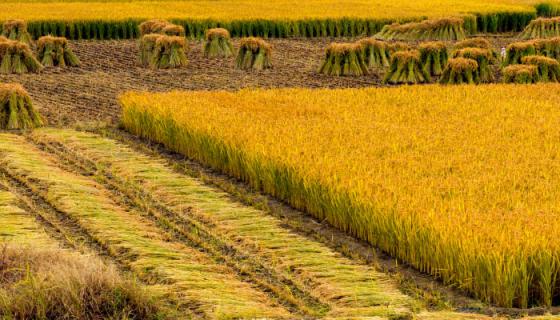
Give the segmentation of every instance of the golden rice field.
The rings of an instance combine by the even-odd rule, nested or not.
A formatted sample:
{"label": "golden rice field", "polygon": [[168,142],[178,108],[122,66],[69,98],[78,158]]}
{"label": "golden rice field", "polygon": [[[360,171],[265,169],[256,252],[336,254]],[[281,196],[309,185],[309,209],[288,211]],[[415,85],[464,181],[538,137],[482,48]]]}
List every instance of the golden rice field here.
{"label": "golden rice field", "polygon": [[76,0],[8,0],[0,2],[0,20],[19,18],[30,21],[39,20],[120,20],[132,18],[147,19],[151,18],[170,19],[212,19],[221,21],[259,19],[281,19],[294,20],[312,18],[339,18],[343,17],[358,18],[393,19],[427,17],[437,17],[470,13],[521,12],[535,11],[534,5],[543,1],[533,0],[471,0],[467,1],[453,0],[414,0],[395,1],[373,0],[311,0],[302,2],[290,0],[270,1],[243,0],[229,1],[222,0],[178,1],[145,0],[135,1],[111,0],[92,1]]}
{"label": "golden rice field", "polygon": [[167,147],[248,182],[253,186],[308,212],[355,236],[364,239],[421,270],[438,276],[447,283],[466,290],[482,300],[507,307],[557,304],[560,263],[559,219],[560,137],[560,85],[540,84],[531,86],[511,85],[464,86],[423,86],[358,89],[289,89],[200,92],[128,93],[121,97],[124,127],[132,133],[162,143]]}

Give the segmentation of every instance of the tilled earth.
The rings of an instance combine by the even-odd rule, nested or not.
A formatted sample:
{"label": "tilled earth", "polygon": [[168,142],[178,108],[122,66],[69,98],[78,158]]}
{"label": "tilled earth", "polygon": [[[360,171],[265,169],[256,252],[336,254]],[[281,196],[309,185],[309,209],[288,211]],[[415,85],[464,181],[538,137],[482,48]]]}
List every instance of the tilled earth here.
{"label": "tilled earth", "polygon": [[[37,74],[13,75],[0,75],[0,82],[17,82],[23,84],[30,93],[38,109],[46,116],[50,125],[61,126],[70,126],[83,122],[101,121],[115,123],[120,113],[117,101],[118,95],[129,90],[158,91],[167,91],[175,89],[198,90],[233,90],[256,87],[265,88],[299,87],[314,88],[355,88],[381,85],[382,76],[377,70],[364,77],[335,77],[318,74],[317,71],[323,59],[325,48],[332,42],[354,41],[356,39],[333,38],[321,38],[313,39],[268,39],[273,46],[273,69],[262,71],[244,71],[235,69],[234,65],[235,59],[205,59],[202,53],[203,41],[189,41],[189,64],[186,68],[169,70],[153,70],[140,66],[137,62],[138,50],[136,40],[108,41],[75,41],[70,44],[82,62],[82,66],[78,68],[49,68]],[[510,34],[491,38],[498,50],[512,40]],[[238,39],[233,39],[234,47],[238,47]]]}
{"label": "tilled earth", "polygon": [[[236,70],[234,66],[234,58],[224,59],[207,59],[202,56],[202,41],[190,41],[188,54],[189,64],[186,68],[170,70],[153,70],[142,67],[137,63],[138,50],[136,41],[82,41],[72,42],[72,48],[81,60],[83,65],[79,68],[55,68],[47,69],[37,74],[13,75],[0,75],[0,82],[18,82],[25,86],[30,93],[37,107],[47,118],[51,125],[71,125],[79,122],[100,121],[114,122],[118,118],[119,112],[117,101],[118,95],[129,90],[166,91],[176,89],[199,90],[231,90],[254,87],[268,88],[291,87],[328,88],[373,86],[380,83],[379,75],[373,74],[363,77],[333,77],[317,74],[324,53],[324,49],[333,39],[269,39],[273,47],[273,69],[262,71],[248,71]],[[238,40],[234,39],[234,46],[237,47]]]}

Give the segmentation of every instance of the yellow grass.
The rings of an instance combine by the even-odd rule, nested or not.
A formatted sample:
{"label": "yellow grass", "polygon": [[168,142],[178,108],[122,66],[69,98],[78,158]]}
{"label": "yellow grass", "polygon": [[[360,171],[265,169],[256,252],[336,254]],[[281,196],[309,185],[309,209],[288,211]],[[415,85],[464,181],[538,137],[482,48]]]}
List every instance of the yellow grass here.
{"label": "yellow grass", "polygon": [[443,87],[439,86],[330,90],[289,89],[230,92],[173,92],[164,94],[128,93],[121,98],[124,125],[131,132],[164,143],[169,147],[242,179],[302,209],[405,260],[422,270],[440,276],[447,282],[459,285],[484,300],[504,306],[550,305],[558,289],[555,283],[560,267],[559,242],[560,154],[560,110],[560,85],[517,86],[505,85]]}
{"label": "yellow grass", "polygon": [[224,0],[176,1],[127,1],[117,0],[109,1],[39,0],[9,0],[0,2],[0,20],[19,18],[29,20],[91,20],[95,19],[112,20],[120,20],[130,18],[148,19],[153,18],[166,19],[181,18],[204,19],[216,19],[222,21],[250,19],[288,19],[292,20],[310,18],[338,18],[343,17],[391,19],[400,18],[437,17],[470,13],[521,12],[534,11],[533,5],[541,1],[535,0],[472,0],[468,1],[454,0],[408,0],[398,1],[376,0],[318,0],[300,1],[288,0],[272,1],[244,0],[228,1]]}

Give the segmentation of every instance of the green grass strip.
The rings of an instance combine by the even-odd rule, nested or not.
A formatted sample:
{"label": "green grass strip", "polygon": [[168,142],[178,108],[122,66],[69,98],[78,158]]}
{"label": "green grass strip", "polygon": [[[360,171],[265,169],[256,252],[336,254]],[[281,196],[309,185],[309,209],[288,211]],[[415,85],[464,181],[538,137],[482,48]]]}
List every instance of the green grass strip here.
{"label": "green grass strip", "polygon": [[202,312],[209,318],[253,318],[257,317],[278,318],[289,317],[284,309],[273,306],[267,296],[239,280],[227,269],[211,261],[200,252],[173,241],[153,224],[141,218],[140,213],[127,211],[113,202],[110,198],[109,192],[92,180],[60,169],[53,158],[25,141],[24,137],[7,134],[0,134],[0,158],[5,170],[39,194],[58,210],[62,211],[78,223],[82,229],[108,250],[113,257],[126,264],[137,274],[146,278],[150,277],[163,283],[162,290],[194,304],[186,306]]}

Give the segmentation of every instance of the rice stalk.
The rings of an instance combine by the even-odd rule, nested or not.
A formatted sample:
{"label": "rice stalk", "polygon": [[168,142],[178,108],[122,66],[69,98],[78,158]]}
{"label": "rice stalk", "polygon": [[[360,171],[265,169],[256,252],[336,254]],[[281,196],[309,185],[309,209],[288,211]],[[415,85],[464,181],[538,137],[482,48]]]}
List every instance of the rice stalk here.
{"label": "rice stalk", "polygon": [[359,45],[361,49],[361,58],[367,67],[369,68],[388,67],[390,59],[389,56],[389,48],[386,42],[380,41],[373,38],[368,38],[357,41]]}
{"label": "rice stalk", "polygon": [[23,42],[29,45],[32,43],[32,38],[27,29],[27,23],[22,20],[9,20],[5,22],[4,21],[2,31],[2,36],[3,36],[11,40],[15,40]]}
{"label": "rice stalk", "polygon": [[488,83],[494,81],[494,75],[492,70],[490,66],[491,65],[493,56],[491,51],[487,49],[477,48],[464,48],[458,50],[453,53],[453,58],[464,58],[471,59],[476,61],[478,66],[477,71],[478,77],[481,83]]}
{"label": "rice stalk", "polygon": [[26,130],[35,128],[43,125],[43,120],[39,113],[35,109],[28,93],[20,84],[0,84],[0,129],[5,130],[11,130],[22,129]]}
{"label": "rice stalk", "polygon": [[479,67],[477,61],[467,58],[459,57],[457,58],[453,58],[449,60],[443,72],[440,82],[442,84],[477,84],[481,82],[481,80],[478,71]]}
{"label": "rice stalk", "polygon": [[149,20],[142,23],[138,26],[141,36],[149,34],[159,34],[171,36],[185,36],[185,31],[184,27],[169,22],[164,20],[155,19],[153,20]]}
{"label": "rice stalk", "polygon": [[412,22],[404,24],[395,23],[385,26],[375,37],[386,40],[439,40],[446,41],[461,40],[465,38],[466,34],[463,26],[465,21],[461,18],[443,18],[441,19],[426,20],[419,22]]}
{"label": "rice stalk", "polygon": [[15,73],[20,74],[31,72],[37,72],[43,69],[43,67],[39,61],[35,57],[28,44],[22,42],[11,40],[1,37],[0,40],[0,73],[7,74]]}
{"label": "rice stalk", "polygon": [[532,21],[526,26],[524,30],[519,36],[519,38],[524,39],[549,38],[560,36],[560,17],[553,17],[551,18],[538,18]]}
{"label": "rice stalk", "polygon": [[504,59],[503,64],[505,66],[512,64],[520,64],[522,57],[530,55],[535,55],[537,53],[534,41],[527,41],[525,42],[517,42],[509,44],[506,48],[506,55]]}
{"label": "rice stalk", "polygon": [[272,46],[260,38],[249,37],[247,38],[241,39],[236,61],[236,68],[244,70],[262,70],[272,68],[271,58],[272,54]]}
{"label": "rice stalk", "polygon": [[522,63],[525,65],[529,65],[536,66],[537,70],[538,80],[544,82],[560,82],[560,64],[557,60],[550,58],[542,56],[534,55],[529,56],[522,57]]}
{"label": "rice stalk", "polygon": [[419,45],[420,57],[420,61],[424,72],[433,76],[437,76],[441,75],[446,64],[448,59],[448,51],[445,43],[441,42],[424,42]]}
{"label": "rice stalk", "polygon": [[68,66],[72,67],[76,67],[80,66],[80,61],[70,47],[66,38],[60,37],[45,36],[38,39],[37,46],[38,58],[42,65],[46,67],[51,67],[55,66],[64,67]]}
{"label": "rice stalk", "polygon": [[149,64],[152,69],[163,69],[178,68],[187,66],[188,62],[186,54],[187,49],[185,37],[160,35],[162,36],[157,37],[155,43],[151,56],[149,57],[150,61]]}
{"label": "rice stalk", "polygon": [[319,73],[327,75],[340,76],[360,76],[368,74],[367,65],[362,54],[362,46],[358,43],[331,43],[326,50],[325,59],[319,70]]}
{"label": "rice stalk", "polygon": [[420,59],[420,52],[417,50],[412,50],[408,51],[400,51],[392,55],[390,68],[385,77],[383,82],[393,84],[411,84],[426,83],[431,81],[430,74],[425,70],[422,67]]}
{"label": "rice stalk", "polygon": [[503,82],[506,83],[527,84],[531,84],[539,82],[539,78],[537,66],[533,65],[526,65],[516,64],[514,65],[510,65],[504,68],[503,73]]}

